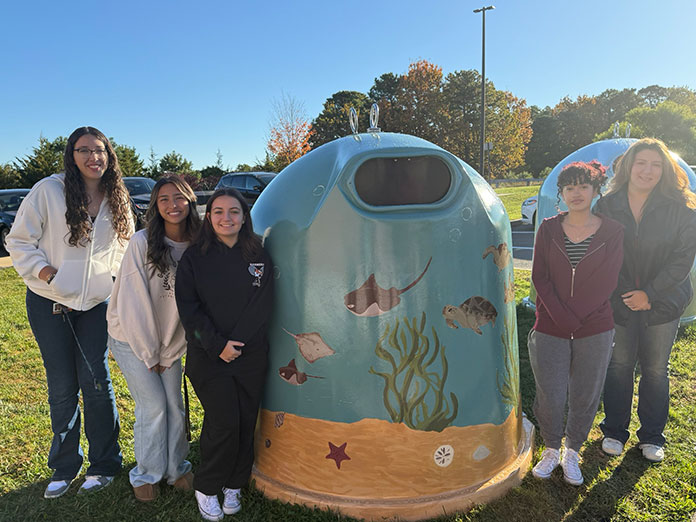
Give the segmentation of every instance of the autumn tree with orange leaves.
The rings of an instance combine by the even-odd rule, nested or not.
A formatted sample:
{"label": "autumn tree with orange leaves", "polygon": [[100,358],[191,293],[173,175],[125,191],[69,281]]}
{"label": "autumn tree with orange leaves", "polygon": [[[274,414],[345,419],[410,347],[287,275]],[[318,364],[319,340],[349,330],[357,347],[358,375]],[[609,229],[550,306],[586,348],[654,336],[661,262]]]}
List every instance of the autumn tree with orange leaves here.
{"label": "autumn tree with orange leaves", "polygon": [[304,108],[304,104],[293,97],[283,93],[280,100],[274,100],[270,128],[270,136],[267,143],[267,150],[270,162],[275,170],[279,171],[308,152],[310,148],[311,125]]}
{"label": "autumn tree with orange leaves", "polygon": [[[385,131],[405,133],[421,137],[446,149],[476,168],[478,164],[480,117],[480,75],[474,70],[457,71],[443,76],[442,68],[425,60],[420,60],[409,65],[408,72],[403,75],[385,74],[377,78],[368,96],[380,105],[380,127]],[[531,122],[531,112],[525,101],[506,91],[497,90],[491,81],[487,81],[487,116],[486,141],[493,142],[494,146],[487,159],[487,174],[493,177],[506,177],[510,171],[522,167],[527,144],[532,137]]]}

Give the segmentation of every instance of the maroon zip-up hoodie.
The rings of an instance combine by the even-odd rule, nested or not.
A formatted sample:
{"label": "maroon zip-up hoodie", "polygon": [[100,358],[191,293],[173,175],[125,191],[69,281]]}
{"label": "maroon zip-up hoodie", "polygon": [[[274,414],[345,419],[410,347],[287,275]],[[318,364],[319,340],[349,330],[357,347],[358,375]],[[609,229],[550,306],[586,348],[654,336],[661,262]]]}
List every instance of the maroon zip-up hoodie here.
{"label": "maroon zip-up hoodie", "polygon": [[532,272],[532,281],[537,293],[535,330],[549,335],[568,339],[592,336],[615,328],[611,305],[609,300],[617,284],[623,258],[623,224],[600,214],[602,223],[593,238],[585,255],[573,269],[565,249],[561,220],[567,212],[543,220],[536,234]]}

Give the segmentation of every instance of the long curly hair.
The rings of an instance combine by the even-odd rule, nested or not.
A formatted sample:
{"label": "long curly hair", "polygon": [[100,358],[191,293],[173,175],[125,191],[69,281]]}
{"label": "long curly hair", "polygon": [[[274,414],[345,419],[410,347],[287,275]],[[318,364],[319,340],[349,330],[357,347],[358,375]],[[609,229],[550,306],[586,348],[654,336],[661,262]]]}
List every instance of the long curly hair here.
{"label": "long curly hair", "polygon": [[184,236],[186,240],[191,241],[197,236],[201,225],[201,221],[196,208],[196,196],[188,183],[176,174],[166,174],[157,181],[151,192],[150,204],[145,216],[148,240],[147,259],[152,268],[152,275],[156,272],[163,273],[173,265],[173,261],[170,248],[165,241],[165,222],[159,211],[157,203],[160,190],[167,184],[172,184],[183,194],[189,205],[189,213],[184,222]]}
{"label": "long curly hair", "polygon": [[238,238],[238,242],[241,248],[243,257],[246,262],[252,262],[257,261],[260,256],[263,249],[262,243],[260,237],[253,232],[253,225],[248,204],[242,195],[237,189],[229,187],[225,187],[216,190],[209,199],[206,206],[206,216],[195,243],[200,250],[204,254],[213,246],[221,246],[222,242],[217,237],[212,227],[210,219],[210,215],[213,204],[218,197],[225,196],[230,196],[235,198],[241,203],[244,218],[244,222],[241,227]]}
{"label": "long curly hair", "polygon": [[75,130],[68,138],[64,156],[66,211],[65,217],[69,230],[69,244],[73,246],[86,245],[90,240],[89,236],[92,226],[88,211],[88,198],[84,181],[81,173],[75,162],[73,153],[75,144],[81,137],[87,134],[92,135],[103,143],[108,155],[108,166],[99,183],[99,188],[107,199],[112,216],[112,225],[119,241],[123,244],[129,239],[132,228],[132,219],[129,195],[123,181],[116,154],[111,144],[104,134],[94,127],[85,126]]}
{"label": "long curly hair", "polygon": [[690,208],[696,209],[696,194],[691,191],[687,174],[679,165],[666,146],[661,140],[653,138],[643,138],[632,144],[619,160],[614,169],[615,174],[609,185],[608,194],[617,192],[627,185],[630,180],[632,167],[635,161],[636,154],[647,149],[656,151],[662,157],[662,175],[655,189],[667,197],[685,205]]}

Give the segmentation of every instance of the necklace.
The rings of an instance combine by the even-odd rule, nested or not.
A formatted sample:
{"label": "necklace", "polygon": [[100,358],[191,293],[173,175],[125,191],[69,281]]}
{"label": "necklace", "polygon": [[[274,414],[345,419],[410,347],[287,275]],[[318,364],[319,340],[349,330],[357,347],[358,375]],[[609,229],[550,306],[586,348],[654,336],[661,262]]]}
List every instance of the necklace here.
{"label": "necklace", "polygon": [[571,223],[564,220],[562,227],[565,234],[572,243],[579,243],[585,240],[596,232],[596,221],[591,218],[588,221],[580,225]]}

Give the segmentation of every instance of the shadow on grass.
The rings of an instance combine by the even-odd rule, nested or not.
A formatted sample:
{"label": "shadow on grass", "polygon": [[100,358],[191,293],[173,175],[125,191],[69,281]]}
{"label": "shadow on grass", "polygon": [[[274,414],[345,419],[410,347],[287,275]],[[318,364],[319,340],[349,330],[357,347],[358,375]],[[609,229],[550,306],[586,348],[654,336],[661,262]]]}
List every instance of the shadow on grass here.
{"label": "shadow on grass", "polygon": [[[198,510],[193,492],[181,492],[165,484],[160,484],[160,494],[155,501],[147,503],[138,502],[134,497],[128,479],[128,473],[123,471],[110,486],[101,491],[84,495],[76,494],[83,478],[74,481],[69,490],[62,498],[48,500],[43,498],[43,492],[49,480],[44,480],[10,492],[0,497],[0,522],[31,521],[72,522],[103,521],[136,522],[146,521],[171,522],[198,522],[202,520]],[[267,499],[252,484],[244,488],[242,494],[242,511],[233,517],[236,522],[257,521],[349,522],[356,520],[327,510],[314,509]]]}
{"label": "shadow on grass", "polygon": [[0,497],[0,521],[53,521],[57,522],[100,521],[116,521],[133,522],[145,520],[160,521],[170,520],[199,522],[200,518],[192,492],[181,492],[165,485],[160,486],[160,495],[155,501],[147,504],[136,501],[133,495],[127,472],[123,471],[117,476],[112,484],[101,491],[83,495],[76,494],[83,479],[82,475],[75,480],[66,494],[58,499],[43,499],[43,492],[49,480],[44,480],[10,492]]}
{"label": "shadow on grass", "polygon": [[601,450],[601,439],[595,441],[584,449],[585,460],[590,462],[591,469],[583,468],[587,483],[591,483],[603,470],[607,468],[611,460],[621,458],[620,463],[614,468],[609,477],[600,479],[587,493],[571,515],[566,518],[566,522],[574,522],[595,521],[599,522],[608,521],[616,514],[618,506],[621,500],[633,491],[635,486],[647,469],[654,465],[643,457],[641,452],[636,446],[625,452],[622,457],[610,457]]}

